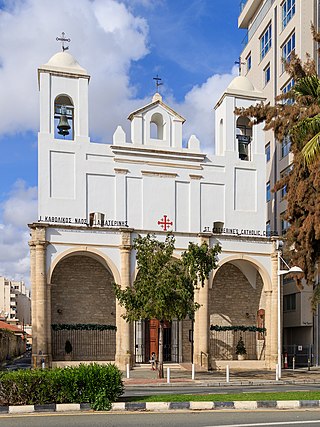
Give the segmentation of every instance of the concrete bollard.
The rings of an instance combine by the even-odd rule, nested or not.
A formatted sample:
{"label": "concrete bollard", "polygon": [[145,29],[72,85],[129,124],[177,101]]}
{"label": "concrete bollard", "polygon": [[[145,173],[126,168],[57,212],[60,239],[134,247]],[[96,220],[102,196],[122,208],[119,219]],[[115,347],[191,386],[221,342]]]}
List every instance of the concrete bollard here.
{"label": "concrete bollard", "polygon": [[130,367],[128,363],[126,366],[126,376],[128,380],[130,377]]}
{"label": "concrete bollard", "polygon": [[230,381],[230,372],[229,365],[226,365],[226,382],[229,383]]}
{"label": "concrete bollard", "polygon": [[276,364],[276,381],[279,381],[279,366],[280,365]]}
{"label": "concrete bollard", "polygon": [[196,365],[192,364],[192,380],[196,379],[195,378],[195,366]]}
{"label": "concrete bollard", "polygon": [[293,358],[293,372],[295,369],[295,355]]}
{"label": "concrete bollard", "polygon": [[168,366],[167,371],[167,382],[169,385],[170,381],[170,369]]}

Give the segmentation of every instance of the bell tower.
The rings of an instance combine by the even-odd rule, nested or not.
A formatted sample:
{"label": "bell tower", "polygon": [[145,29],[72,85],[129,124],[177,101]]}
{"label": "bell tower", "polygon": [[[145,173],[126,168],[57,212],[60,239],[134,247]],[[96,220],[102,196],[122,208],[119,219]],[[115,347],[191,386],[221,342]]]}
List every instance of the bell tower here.
{"label": "bell tower", "polygon": [[57,53],[45,64],[38,69],[38,77],[40,93],[40,123],[39,144],[42,138],[70,140],[77,143],[85,142],[89,142],[88,119],[88,85],[90,77],[85,69],[81,67],[75,59],[63,47],[63,51]]}

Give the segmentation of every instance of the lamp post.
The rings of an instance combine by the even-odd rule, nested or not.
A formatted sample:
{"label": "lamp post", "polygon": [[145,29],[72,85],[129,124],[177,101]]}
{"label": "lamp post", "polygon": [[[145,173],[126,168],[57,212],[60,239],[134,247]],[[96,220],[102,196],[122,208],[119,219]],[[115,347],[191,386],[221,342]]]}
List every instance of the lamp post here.
{"label": "lamp post", "polygon": [[[277,354],[278,358],[277,371],[277,380],[281,380],[282,362],[282,356],[281,358],[282,353],[281,349],[282,345],[281,332],[281,316],[282,312],[281,301],[281,276],[291,273],[303,273],[303,271],[300,267],[294,266],[290,268],[289,266],[281,256],[281,251],[279,248],[277,252],[278,253],[277,262],[278,260],[277,269],[277,291],[278,293],[277,298],[277,302],[278,332]],[[288,269],[281,270],[281,261]]]}

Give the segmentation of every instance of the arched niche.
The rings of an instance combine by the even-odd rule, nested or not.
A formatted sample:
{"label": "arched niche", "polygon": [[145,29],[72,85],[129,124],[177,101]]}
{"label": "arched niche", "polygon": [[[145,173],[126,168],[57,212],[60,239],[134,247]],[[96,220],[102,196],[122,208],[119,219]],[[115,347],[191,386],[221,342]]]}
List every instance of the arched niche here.
{"label": "arched niche", "polygon": [[150,138],[155,139],[162,140],[164,139],[165,131],[165,124],[164,120],[163,115],[158,112],[156,112],[151,116],[150,121]]}
{"label": "arched niche", "polygon": [[55,139],[74,140],[74,105],[72,99],[68,95],[64,94],[60,94],[55,98],[54,105],[54,135]]}

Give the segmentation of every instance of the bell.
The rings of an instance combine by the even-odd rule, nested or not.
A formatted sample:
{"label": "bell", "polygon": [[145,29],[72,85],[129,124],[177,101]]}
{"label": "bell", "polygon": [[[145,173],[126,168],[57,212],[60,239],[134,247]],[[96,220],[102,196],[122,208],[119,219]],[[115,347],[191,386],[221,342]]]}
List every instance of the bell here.
{"label": "bell", "polygon": [[58,134],[59,134],[64,136],[69,135],[69,131],[71,127],[68,122],[67,116],[64,114],[63,113],[60,117],[58,125],[57,124]]}
{"label": "bell", "polygon": [[239,143],[239,158],[242,160],[248,160],[248,144],[240,142]]}

